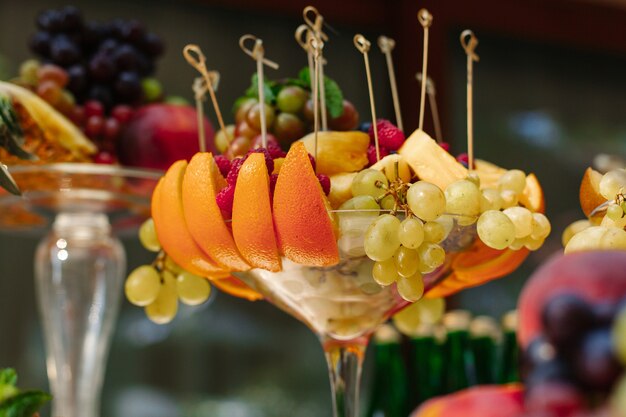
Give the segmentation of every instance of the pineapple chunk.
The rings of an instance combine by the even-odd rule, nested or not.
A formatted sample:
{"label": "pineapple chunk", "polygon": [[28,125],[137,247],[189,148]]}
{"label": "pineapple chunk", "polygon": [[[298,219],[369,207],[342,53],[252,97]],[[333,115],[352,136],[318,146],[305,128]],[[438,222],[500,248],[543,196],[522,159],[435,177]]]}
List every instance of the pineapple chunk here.
{"label": "pineapple chunk", "polygon": [[328,198],[333,208],[336,209],[340,207],[343,203],[353,197],[351,189],[352,182],[357,173],[353,172],[354,173],[341,173],[330,176],[331,184],[331,189]]}
{"label": "pineapple chunk", "polygon": [[468,170],[462,165],[451,155],[438,145],[437,142],[422,130],[415,130],[399,150],[399,153],[413,170],[420,179],[435,184],[443,190],[450,184],[458,180],[466,178],[468,174]]}
{"label": "pineapple chunk", "polygon": [[398,170],[399,176],[403,182],[408,183],[410,182],[412,175],[409,166],[402,156],[398,154],[391,154],[386,156],[370,167],[372,169],[376,169],[382,171],[383,169],[389,181],[394,181],[396,178],[396,172],[395,163],[398,162]]}
{"label": "pineapple chunk", "polygon": [[[318,133],[318,145],[316,162],[317,166],[317,173],[325,174],[330,176],[335,174],[349,172],[355,172],[360,170],[367,165],[368,161],[367,154],[367,150],[370,140],[368,134],[358,131],[323,131]],[[315,155],[315,143],[314,132],[301,139],[304,143],[307,150],[311,155]]]}

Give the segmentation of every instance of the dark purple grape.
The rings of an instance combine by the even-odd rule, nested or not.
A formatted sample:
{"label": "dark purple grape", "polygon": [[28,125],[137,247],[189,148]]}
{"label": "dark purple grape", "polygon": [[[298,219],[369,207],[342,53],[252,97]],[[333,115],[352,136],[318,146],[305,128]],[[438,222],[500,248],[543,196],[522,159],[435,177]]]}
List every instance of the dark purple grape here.
{"label": "dark purple grape", "polygon": [[569,366],[563,359],[556,357],[548,361],[542,363],[536,366],[525,376],[524,381],[527,387],[531,388],[537,385],[549,382],[558,382],[562,381],[567,382],[573,382],[574,380],[572,372]]}
{"label": "dark purple grape", "polygon": [[36,21],[37,26],[41,29],[51,32],[56,32],[62,30],[62,17],[60,12],[56,10],[50,9],[42,12],[37,16]]}
{"label": "dark purple grape", "polygon": [[114,87],[116,96],[120,102],[129,103],[135,103],[141,98],[142,90],[141,81],[137,73],[128,71],[125,71],[120,73]]}
{"label": "dark purple grape", "polygon": [[117,18],[110,22],[111,34],[111,36],[121,40],[123,37],[124,28],[126,24],[126,21],[120,18]]}
{"label": "dark purple grape", "polygon": [[99,53],[92,58],[89,64],[89,75],[95,80],[104,82],[109,81],[115,77],[117,71],[113,60],[109,57],[103,54]]}
{"label": "dark purple grape", "polygon": [[607,326],[611,325],[614,319],[617,312],[617,308],[616,304],[603,302],[604,303],[597,304],[593,306],[594,316],[595,314],[597,324],[603,326]]}
{"label": "dark purple grape", "polygon": [[606,391],[610,389],[621,374],[623,368],[613,353],[610,328],[604,328],[590,331],[582,341],[581,345],[577,351],[574,362],[574,367],[576,375],[580,382],[592,389]]}
{"label": "dark purple grape", "polygon": [[142,54],[137,54],[137,69],[140,75],[144,77],[148,76],[153,74],[155,68],[153,60],[148,58]]}
{"label": "dark purple grape", "polygon": [[73,65],[67,69],[67,73],[69,77],[69,81],[67,87],[75,96],[80,95],[86,90],[88,83],[87,71],[84,66],[80,65]]}
{"label": "dark purple grape", "polygon": [[542,313],[542,317],[544,332],[548,340],[558,348],[568,349],[574,347],[575,345],[594,324],[595,320],[594,314],[591,307],[587,302],[577,295],[571,294],[560,294],[551,298],[545,305]]}
{"label": "dark purple grape", "polygon": [[113,95],[111,91],[107,86],[95,84],[91,86],[90,90],[88,95],[89,99],[97,101],[101,103],[106,109],[110,109],[114,105]]}
{"label": "dark purple grape", "polygon": [[36,54],[42,56],[48,56],[50,52],[51,35],[47,32],[43,31],[37,31],[31,38],[29,44],[31,51]]}
{"label": "dark purple grape", "polygon": [[100,45],[99,48],[99,52],[108,56],[113,56],[118,48],[120,46],[119,45],[118,41],[112,38],[107,38],[109,39],[105,39]]}
{"label": "dark purple grape", "polygon": [[96,46],[100,42],[101,38],[100,34],[101,26],[99,23],[93,21],[89,21],[84,24],[83,29],[81,33],[82,36],[81,43],[86,50],[90,50]]}
{"label": "dark purple grape", "polygon": [[145,29],[143,25],[139,21],[135,20],[131,20],[124,23],[122,28],[121,35],[122,39],[129,42],[135,43],[139,43],[143,38],[145,33]]}
{"label": "dark purple grape", "polygon": [[142,50],[152,57],[157,57],[161,55],[164,51],[164,44],[161,38],[157,35],[155,33],[149,32],[144,37],[141,47]]}
{"label": "dark purple grape", "polygon": [[554,360],[557,355],[555,348],[542,336],[540,336],[533,339],[521,356],[522,362],[521,367],[522,375],[527,375],[534,369],[541,366],[542,364]]}
{"label": "dark purple grape", "polygon": [[116,65],[120,70],[128,71],[129,70],[136,70],[138,62],[137,57],[138,52],[136,50],[132,45],[128,44],[122,44],[115,52],[114,57]]}
{"label": "dark purple grape", "polygon": [[50,56],[54,62],[62,66],[68,66],[80,60],[81,56],[81,52],[78,46],[65,35],[58,35],[53,38],[50,47]]}
{"label": "dark purple grape", "polygon": [[83,24],[83,19],[81,11],[77,7],[73,6],[66,6],[60,10],[60,15],[61,23],[63,30],[68,31],[72,31],[77,30],[81,28]]}

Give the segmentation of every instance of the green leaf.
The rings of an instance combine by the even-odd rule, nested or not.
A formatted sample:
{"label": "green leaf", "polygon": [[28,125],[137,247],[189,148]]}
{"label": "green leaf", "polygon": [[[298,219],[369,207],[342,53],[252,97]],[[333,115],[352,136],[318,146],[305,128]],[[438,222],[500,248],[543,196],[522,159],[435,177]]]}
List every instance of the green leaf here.
{"label": "green leaf", "polygon": [[5,189],[11,193],[15,195],[21,195],[21,192],[18,186],[8,171],[7,167],[0,162],[0,187]]}
{"label": "green leaf", "polygon": [[30,417],[40,409],[44,405],[51,400],[52,397],[47,393],[40,391],[24,391],[11,397],[0,404],[0,417]]}
{"label": "green leaf", "polygon": [[17,383],[17,375],[16,371],[12,368],[3,368],[5,369],[0,369],[0,385],[10,385],[15,386]]}
{"label": "green leaf", "polygon": [[[251,86],[245,91],[245,96],[250,97],[254,97],[258,99],[258,76],[256,73],[251,76]],[[264,94],[265,102],[269,104],[273,103],[275,99],[275,95],[272,89],[273,83],[264,80]]]}
{"label": "green leaf", "polygon": [[[343,114],[343,94],[337,83],[326,75],[324,78],[324,86],[326,102],[326,107],[331,117],[336,118]],[[309,68],[305,67],[298,73],[298,78],[301,82],[305,83],[307,87],[310,86],[311,81]]]}

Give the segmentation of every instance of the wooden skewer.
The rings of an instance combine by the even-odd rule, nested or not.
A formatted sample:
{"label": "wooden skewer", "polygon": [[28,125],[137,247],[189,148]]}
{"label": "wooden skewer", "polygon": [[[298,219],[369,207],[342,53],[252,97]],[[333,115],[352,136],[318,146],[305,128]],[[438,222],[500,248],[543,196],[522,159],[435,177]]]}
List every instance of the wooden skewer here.
{"label": "wooden skewer", "polygon": [[[264,74],[263,67],[266,65],[274,69],[279,69],[279,64],[264,58],[264,49],[262,40],[250,34],[246,34],[241,37],[239,41],[239,45],[244,52],[255,60],[257,65],[257,73],[259,104],[261,125],[262,145],[265,149],[267,146],[267,130],[265,114]],[[251,40],[255,43],[251,50],[245,46],[247,40]]]}
{"label": "wooden skewer", "polygon": [[[189,64],[197,70],[202,76],[206,87],[210,95],[220,128],[229,140],[233,140],[228,135],[215,93],[215,89],[213,79],[216,73],[208,71],[206,65],[206,59],[199,46],[192,44],[187,44],[183,50],[183,55]],[[205,148],[204,127],[202,122],[199,126],[199,133],[203,136],[199,137],[200,143],[200,149]],[[204,110],[197,110],[198,112],[203,111]],[[199,117],[203,115],[200,113]]]}
{"label": "wooden skewer", "polygon": [[[429,40],[428,42],[429,28],[432,25],[433,17],[427,9],[420,9],[417,14],[418,20],[422,26],[424,31],[423,56],[422,73],[423,77],[427,79],[428,50]],[[423,130],[423,125],[425,105],[426,83],[422,83],[420,102],[419,125],[419,130]]]}
{"label": "wooden skewer", "polygon": [[356,34],[353,39],[355,47],[363,54],[364,58],[368,88],[372,118],[372,124],[374,133],[377,162],[380,160],[380,153],[377,126],[377,121],[374,97],[372,85],[368,54],[372,44],[361,34]]}
{"label": "wooden skewer", "polygon": [[378,45],[381,51],[385,56],[388,70],[393,101],[396,119],[397,127],[402,131],[404,131],[398,94],[394,67],[391,53],[395,46],[395,40],[385,36],[380,36],[378,39]]}
{"label": "wooden skewer", "polygon": [[[328,42],[328,36],[321,30],[324,23],[323,17],[315,7],[309,5],[303,9],[303,18],[306,24],[312,31],[314,36],[321,42]],[[321,47],[319,53],[320,54],[318,68],[319,75],[318,79],[320,84],[318,88],[321,111],[322,130],[327,130],[328,128],[326,105],[325,87],[324,82],[325,79],[324,74],[324,61]]]}
{"label": "wooden skewer", "polygon": [[309,43],[310,37],[312,36],[311,29],[308,25],[302,23],[296,30],[295,34],[295,38],[298,44],[305,50],[307,54],[307,59],[309,68],[310,82],[310,86],[312,92],[313,90],[313,79],[314,69],[313,56],[313,52]]}
{"label": "wooden skewer", "polygon": [[473,171],[474,165],[473,116],[473,62],[478,62],[479,58],[475,51],[479,41],[471,30],[464,30],[460,36],[460,42],[467,56],[467,130],[468,152],[468,169]]}
{"label": "wooden skewer", "polygon": [[[309,39],[310,47],[313,53],[314,67],[312,94],[313,95],[314,115],[314,159],[317,161],[319,121],[319,106],[320,104],[318,98],[320,84],[319,79],[320,79],[321,55],[321,51],[324,45],[323,41],[314,36]],[[316,173],[317,171],[317,163],[316,165]]]}
{"label": "wooden skewer", "polygon": [[[426,92],[428,96],[432,114],[434,129],[435,127],[435,136],[438,143],[442,143],[443,139],[438,110],[436,98],[436,93],[434,83],[430,77],[428,77],[426,83]],[[417,80],[421,85],[423,78],[422,73],[418,72],[416,75]]]}

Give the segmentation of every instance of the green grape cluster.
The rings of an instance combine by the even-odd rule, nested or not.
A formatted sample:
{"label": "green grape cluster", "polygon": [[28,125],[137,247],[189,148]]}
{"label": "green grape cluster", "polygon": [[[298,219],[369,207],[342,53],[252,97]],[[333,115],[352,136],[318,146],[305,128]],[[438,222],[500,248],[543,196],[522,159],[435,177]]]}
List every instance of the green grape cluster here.
{"label": "green grape cluster", "polygon": [[173,320],[177,313],[179,300],[185,304],[195,306],[203,303],[210,297],[211,287],[208,280],[184,270],[162,251],[155,231],[153,219],[149,219],[140,227],[139,236],[141,244],[148,250],[160,253],[153,264],[139,266],[130,273],[125,283],[125,293],[128,301],[137,306],[143,307],[148,318],[158,324],[164,324]]}

